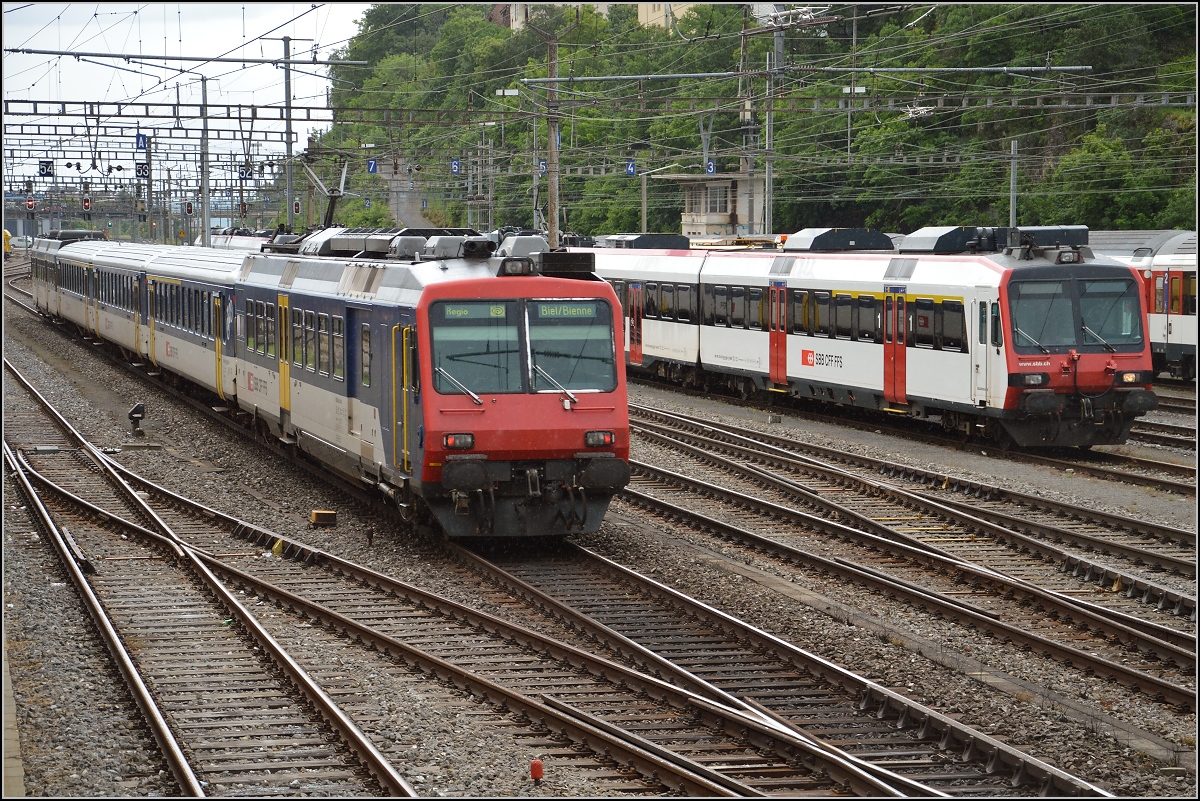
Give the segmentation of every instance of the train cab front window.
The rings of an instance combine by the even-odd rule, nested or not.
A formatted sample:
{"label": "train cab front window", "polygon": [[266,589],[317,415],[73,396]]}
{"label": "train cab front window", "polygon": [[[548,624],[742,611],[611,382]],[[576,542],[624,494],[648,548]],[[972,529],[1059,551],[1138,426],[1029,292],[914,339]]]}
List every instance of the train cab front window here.
{"label": "train cab front window", "polygon": [[1012,318],[1011,324],[1014,346],[1018,352],[1048,352],[1074,348],[1114,351],[1122,346],[1139,347],[1143,341],[1138,288],[1133,280],[1122,279],[1071,279],[1060,281],[1031,281],[1015,282],[1008,288]]}
{"label": "train cab front window", "polygon": [[519,310],[517,301],[465,301],[442,301],[431,304],[429,312],[434,390],[443,394],[515,393],[523,391]]}
{"label": "train cab front window", "polygon": [[1108,349],[1123,346],[1139,346],[1143,343],[1142,319],[1138,288],[1134,281],[1121,279],[1079,280],[1080,294],[1081,344],[1098,344]]}
{"label": "train cab front window", "polygon": [[571,390],[608,392],[616,389],[616,363],[610,304],[602,300],[532,300],[527,302],[528,325],[533,388],[535,392],[551,392]]}

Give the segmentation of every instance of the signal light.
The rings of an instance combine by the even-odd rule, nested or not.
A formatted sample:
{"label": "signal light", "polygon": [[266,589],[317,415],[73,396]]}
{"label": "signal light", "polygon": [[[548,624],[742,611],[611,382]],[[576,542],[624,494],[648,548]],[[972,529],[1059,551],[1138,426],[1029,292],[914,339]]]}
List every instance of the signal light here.
{"label": "signal light", "polygon": [[299,214],[301,210],[301,205],[299,200],[295,200],[293,204],[293,210],[294,214]]}
{"label": "signal light", "polygon": [[86,195],[83,199],[83,207],[84,211],[91,211],[91,198]]}
{"label": "signal light", "polygon": [[248,212],[248,204],[243,202],[240,206],[241,214],[242,217],[245,218]]}
{"label": "signal light", "polygon": [[585,444],[589,447],[612,447],[615,442],[615,436],[613,432],[609,431],[590,431],[585,434]]}
{"label": "signal light", "polygon": [[35,207],[35,201],[33,197],[27,197],[26,202],[26,206],[27,210],[33,210]]}
{"label": "signal light", "polygon": [[468,450],[474,447],[474,436],[470,433],[456,433],[443,435],[443,445],[448,449]]}
{"label": "signal light", "polygon": [[194,212],[193,202],[189,201],[185,203],[184,209],[186,216],[192,216]]}

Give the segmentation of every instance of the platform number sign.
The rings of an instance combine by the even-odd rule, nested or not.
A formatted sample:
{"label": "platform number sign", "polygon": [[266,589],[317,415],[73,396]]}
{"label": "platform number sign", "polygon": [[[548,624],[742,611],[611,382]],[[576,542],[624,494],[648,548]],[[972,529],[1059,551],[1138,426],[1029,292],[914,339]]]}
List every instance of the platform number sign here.
{"label": "platform number sign", "polygon": [[135,150],[146,150],[148,145],[148,137],[146,134],[138,133],[135,137]]}
{"label": "platform number sign", "polygon": [[54,165],[52,160],[39,160],[38,165],[38,176],[43,178],[48,177],[54,177]]}
{"label": "platform number sign", "polygon": [[378,163],[377,159],[367,159],[367,172],[370,174],[377,174],[378,170]]}
{"label": "platform number sign", "polygon": [[627,160],[625,168],[625,175],[628,177],[634,177],[636,174],[636,161],[631,159]]}
{"label": "platform number sign", "polygon": [[138,178],[150,178],[150,167],[149,163],[135,163],[135,176]]}
{"label": "platform number sign", "polygon": [[716,173],[716,168],[714,159],[708,159],[705,164],[705,173],[711,175]]}
{"label": "platform number sign", "polygon": [[546,175],[548,171],[548,167],[546,159],[542,159],[538,161],[539,165],[539,170],[542,175]]}
{"label": "platform number sign", "polygon": [[371,207],[371,201],[368,197],[367,199],[364,199],[364,204],[366,209],[370,209]]}
{"label": "platform number sign", "polygon": [[239,168],[238,173],[238,178],[241,180],[252,180],[256,178],[254,167],[250,165],[246,165]]}
{"label": "platform number sign", "polygon": [[451,170],[451,174],[456,175],[461,174],[461,163],[459,159],[455,158],[450,160]]}

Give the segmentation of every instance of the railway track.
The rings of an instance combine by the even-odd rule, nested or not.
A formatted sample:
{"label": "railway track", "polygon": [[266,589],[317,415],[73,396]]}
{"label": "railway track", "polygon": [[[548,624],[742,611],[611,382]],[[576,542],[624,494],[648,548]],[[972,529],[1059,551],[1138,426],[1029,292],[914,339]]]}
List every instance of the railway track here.
{"label": "railway track", "polygon": [[[864,419],[860,410],[838,408],[836,412],[813,411],[812,403],[802,400],[798,403],[786,406],[787,414],[792,417],[838,426],[886,433],[899,438],[914,439],[956,449],[977,449],[982,445],[991,456],[1017,462],[1043,465],[1080,474],[1188,495],[1196,495],[1196,464],[1186,464],[1096,449],[1084,452],[1077,449],[1065,449],[1059,452],[1008,449],[996,443],[982,443],[944,435],[939,426],[909,420],[903,425],[896,425],[874,416]],[[631,376],[630,382],[658,388],[667,388],[688,397],[710,397],[706,393]],[[722,396],[723,402],[769,411],[778,409],[773,404]]]}
{"label": "railway track", "polygon": [[[583,759],[579,743],[604,743],[608,756],[597,755],[597,767],[629,782],[629,765],[642,771],[634,786],[643,791],[744,795],[790,792],[881,794],[937,794],[937,783],[995,794],[1026,794],[1032,786],[1054,793],[1094,794],[1094,787],[858,678],[856,687],[874,689],[861,697],[843,688],[838,702],[847,714],[880,729],[912,729],[904,736],[920,743],[914,750],[885,743],[873,762],[805,732],[750,702],[726,708],[727,695],[701,678],[676,670],[667,677],[684,686],[682,690],[587,652],[580,652],[293,542],[189,503],[112,465],[146,503],[149,514],[185,540],[211,570],[231,585],[338,630],[414,667],[448,678],[519,717],[544,746]],[[846,735],[873,751],[860,729]],[[274,544],[279,558],[263,559],[263,548]],[[905,772],[930,779],[933,790]],[[602,739],[612,733],[621,746]],[[619,637],[609,648],[625,648]],[[630,656],[646,664],[645,653]]]}
{"label": "railway track", "polygon": [[[703,481],[649,465],[635,464],[635,480],[626,496],[658,507],[715,508],[709,515],[729,524],[730,536],[773,551],[775,557],[813,554],[810,562],[830,569],[830,559],[845,576],[880,588],[893,581],[906,585],[909,602],[925,602],[918,589],[952,596],[938,601],[947,616],[1041,649],[1059,659],[1112,677],[1128,686],[1144,689],[1174,705],[1194,709],[1195,693],[1190,674],[1195,658],[1194,624],[1180,615],[1161,615],[1166,623],[1142,619],[1133,598],[1106,600],[1130,611],[1072,599],[1067,593],[1079,589],[1077,581],[1045,565],[1048,549],[1027,538],[915,498],[878,483],[863,485],[842,471],[831,471],[777,455],[764,455],[762,446],[742,450],[738,459],[713,455],[713,448],[726,452],[743,448],[706,439],[702,446],[678,443],[679,431],[657,436],[660,442],[703,462],[719,465],[720,476]],[[844,547],[830,548],[832,537],[855,546],[854,565],[843,564]],[[1002,621],[1020,621],[1028,630],[1013,632]],[[782,467],[805,472],[804,478],[786,474]],[[967,609],[959,614],[954,608],[959,599]],[[1194,599],[1178,596],[1190,605],[1194,616]],[[793,508],[800,503],[816,514]],[[1033,561],[1017,548],[1035,553]],[[773,504],[760,499],[764,494],[776,500]]]}
{"label": "railway track", "polygon": [[[702,444],[717,443],[751,460],[775,454],[784,466],[825,477],[824,496],[853,503],[864,493],[873,497],[866,506],[876,503],[881,479],[916,484],[916,499],[902,493],[891,500],[929,517],[930,522],[912,524],[910,533],[916,542],[924,538],[934,545],[956,545],[947,528],[947,512],[957,510],[970,537],[1001,537],[1008,547],[1027,551],[1034,550],[1073,576],[1106,588],[1120,582],[1125,595],[1195,621],[1195,603],[1186,593],[1192,588],[1196,573],[1196,533],[1053,501],[940,473],[934,473],[879,459],[859,456],[683,414],[668,414],[634,404],[630,412],[665,436],[698,435]],[[976,527],[976,517],[1001,528]],[[976,545],[968,538],[965,553],[969,557]],[[1103,559],[1124,569],[1115,569],[1099,560]],[[917,508],[923,499],[928,504],[924,510]],[[847,478],[857,479],[857,484],[847,484]],[[913,516],[908,510],[896,513]]]}
{"label": "railway track", "polygon": [[302,786],[305,792],[338,795],[417,795],[323,690],[270,635],[238,599],[184,543],[139,524],[154,518],[114,483],[101,454],[48,416],[41,415],[6,370],[6,462],[19,478],[47,533],[59,546],[82,594],[93,600],[91,612],[173,770],[183,794],[291,794]]}
{"label": "railway track", "polygon": [[1139,420],[1134,426],[1131,432],[1131,439],[1142,442],[1187,450],[1196,450],[1196,428],[1194,424],[1187,425]]}
{"label": "railway track", "polygon": [[[935,791],[859,763],[834,749],[780,728],[751,710],[724,707],[724,698],[702,682],[691,682],[717,699],[669,685],[598,656],[554,641],[336,558],[188,502],[93,455],[137,488],[135,497],[145,503],[140,515],[181,538],[180,545],[227,583],[328,626],[418,670],[447,679],[498,708],[498,714],[525,724],[532,744],[558,757],[587,761],[615,791],[750,796],[777,792],[853,793],[860,795],[938,795]],[[110,527],[157,536],[124,516],[137,517],[140,504],[122,500],[92,469],[85,493],[105,503],[90,510]],[[252,695],[229,688],[194,686],[195,665],[166,664],[190,700],[215,694],[246,699]],[[167,616],[154,624],[174,633],[189,632],[181,651],[193,657],[192,626]],[[245,667],[217,657],[202,673],[221,684],[224,670],[246,671]],[[103,543],[90,538],[77,546],[77,557],[95,562]],[[70,453],[58,445],[35,450],[43,459]],[[137,573],[145,558],[118,557]],[[219,634],[230,634],[223,615],[215,616]],[[182,613],[186,621],[199,614],[188,606]],[[264,546],[283,558],[263,558]],[[19,439],[37,438],[41,432],[31,430]],[[265,706],[292,705],[267,699]],[[137,588],[125,592],[131,600],[138,596]]]}
{"label": "railway track", "polygon": [[1024,765],[1020,753],[972,732],[950,719],[773,636],[576,545],[560,541],[547,548],[546,544],[494,547],[474,542],[470,550],[450,545],[459,558],[503,588],[597,638],[619,636],[634,654],[642,652],[668,681],[698,676],[771,719],[880,768],[952,794],[1010,794],[1031,779],[1046,792],[1078,793],[1083,789],[1059,774],[1046,773],[1044,766]]}

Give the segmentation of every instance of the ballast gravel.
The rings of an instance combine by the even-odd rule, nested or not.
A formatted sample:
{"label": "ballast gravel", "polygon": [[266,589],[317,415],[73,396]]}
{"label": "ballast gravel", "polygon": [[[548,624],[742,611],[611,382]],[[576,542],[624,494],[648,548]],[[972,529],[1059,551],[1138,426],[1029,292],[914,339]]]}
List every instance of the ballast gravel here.
{"label": "ballast gravel", "polygon": [[[378,531],[369,547],[365,532],[375,518],[340,494],[112,367],[83,346],[6,307],[5,352],[96,444],[122,449],[117,458],[136,471],[222,511],[522,625],[540,628],[567,640],[571,635],[520,604],[503,603],[500,593],[447,560],[434,537],[405,531]],[[1000,693],[869,628],[847,624],[837,610],[814,609],[773,591],[743,574],[698,561],[671,539],[703,547],[697,535],[632,524],[618,504],[600,532],[580,542],[789,640],[1119,795],[1195,797],[1195,716],[1171,713],[1148,703],[1110,712],[1176,743],[1187,772],[1121,742],[1097,719],[1091,726],[1055,709],[1051,699]],[[34,538],[24,499],[6,480],[4,529],[5,639],[12,671],[28,795],[173,795],[179,791],[153,757],[155,752],[81,609],[43,538]],[[535,785],[528,776],[530,753],[505,732],[474,725],[472,711],[479,702],[444,686],[426,687],[404,671],[381,670],[374,658],[315,629],[300,633],[315,654],[330,654],[355,682],[378,689],[386,715],[378,725],[392,736],[391,746],[416,752],[403,770],[422,796],[593,796],[613,793],[609,787],[566,765],[547,760],[545,781]],[[741,422],[752,419],[777,434],[782,428],[817,444],[870,453],[1070,501],[1084,498],[1102,508],[1195,530],[1193,500],[1087,479],[1044,474],[1034,468],[838,428],[797,423],[767,425],[761,414],[712,401],[693,401],[659,389],[631,387],[632,399],[661,408],[704,411]],[[1056,665],[1012,652],[1002,669],[1031,683],[1055,684]],[[904,631],[956,653],[977,643],[940,638],[936,623],[904,610]],[[132,438],[126,412],[137,400],[147,403],[144,440]],[[337,527],[313,529],[307,519],[312,509],[337,509]],[[855,601],[844,589],[814,580],[813,588],[851,607]],[[898,613],[871,600],[871,609],[882,618]],[[293,626],[281,615],[272,625]]]}

